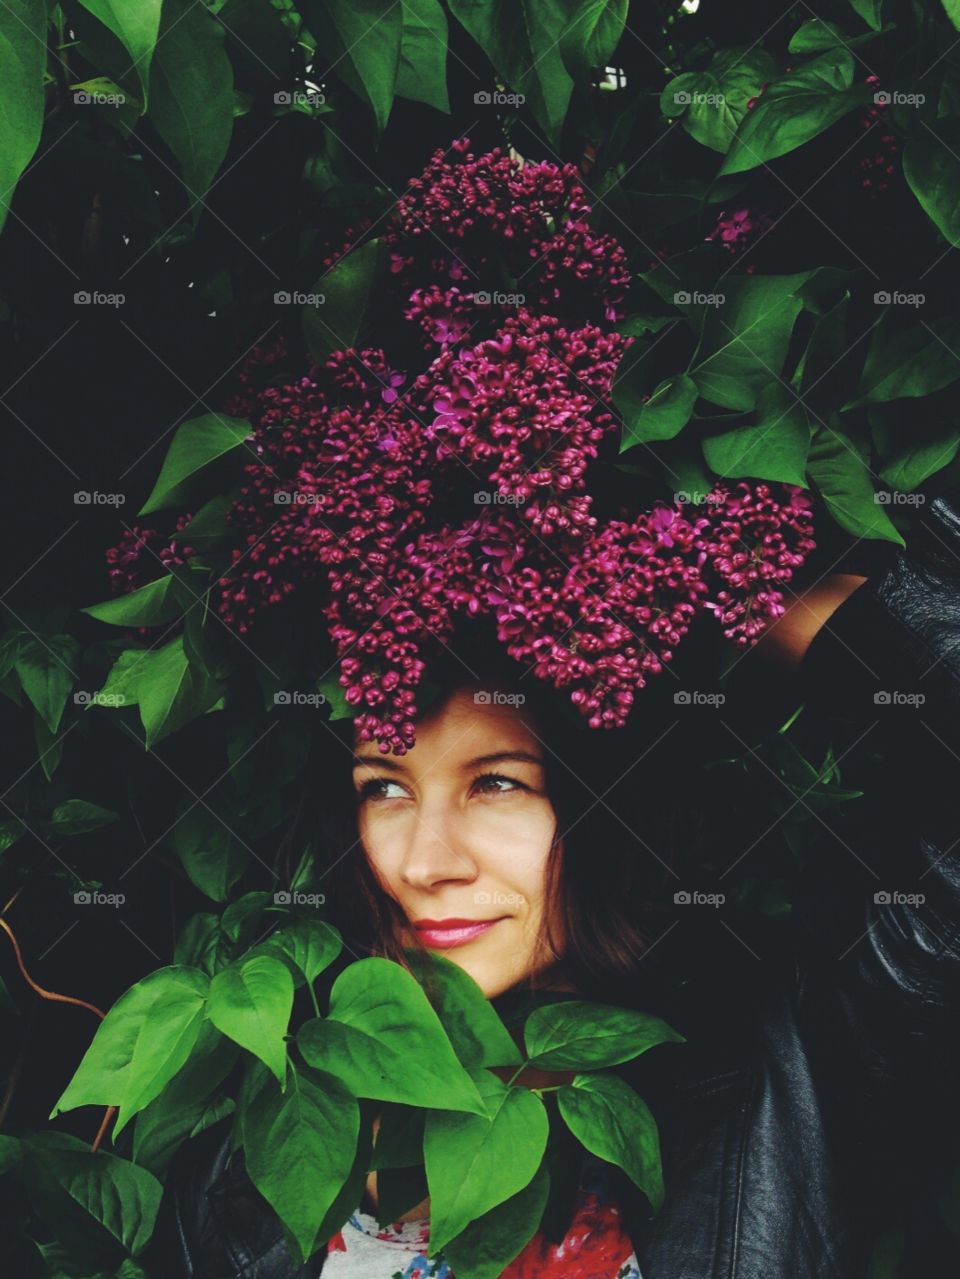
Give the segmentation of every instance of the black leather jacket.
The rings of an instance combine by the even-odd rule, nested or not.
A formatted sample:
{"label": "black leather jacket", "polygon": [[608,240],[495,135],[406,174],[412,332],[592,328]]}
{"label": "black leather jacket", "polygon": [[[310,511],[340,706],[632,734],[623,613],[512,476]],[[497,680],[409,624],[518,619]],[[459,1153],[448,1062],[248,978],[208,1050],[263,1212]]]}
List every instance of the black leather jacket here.
{"label": "black leather jacket", "polygon": [[[630,1220],[644,1279],[869,1279],[874,1238],[887,1213],[929,1214],[931,1224],[950,1164],[950,1139],[960,1132],[956,1100],[960,987],[960,512],[937,498],[921,513],[907,552],[891,548],[887,563],[839,607],[813,640],[800,675],[808,700],[856,725],[850,742],[869,739],[876,771],[870,797],[883,816],[870,847],[856,846],[837,809],[811,815],[823,828],[822,857],[794,909],[795,937],[786,966],[768,966],[747,955],[743,985],[729,990],[729,974],[712,980],[708,965],[676,984],[670,1007],[652,1007],[685,1034],[689,1042],[647,1054],[638,1084],[660,1124],[667,1201],[656,1217]],[[291,1263],[275,1216],[228,1153],[228,1133],[221,1125],[184,1146],[171,1167],[149,1263],[158,1279],[316,1279],[323,1267],[322,1256],[299,1269]],[[951,1265],[920,1220],[918,1251],[898,1274],[931,1279],[957,1272],[958,1240]],[[930,1188],[910,1197],[910,1184],[926,1177]],[[784,794],[785,810],[798,798]]]}

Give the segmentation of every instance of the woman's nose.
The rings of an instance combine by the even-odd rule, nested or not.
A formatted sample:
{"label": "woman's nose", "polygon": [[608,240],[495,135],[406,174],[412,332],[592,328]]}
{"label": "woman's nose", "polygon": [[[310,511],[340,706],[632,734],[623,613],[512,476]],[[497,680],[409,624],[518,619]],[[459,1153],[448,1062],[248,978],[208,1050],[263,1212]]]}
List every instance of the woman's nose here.
{"label": "woman's nose", "polygon": [[440,882],[451,880],[470,882],[479,874],[477,864],[469,849],[463,824],[459,817],[441,813],[434,809],[418,812],[404,855],[400,870],[401,877],[410,887],[429,888]]}

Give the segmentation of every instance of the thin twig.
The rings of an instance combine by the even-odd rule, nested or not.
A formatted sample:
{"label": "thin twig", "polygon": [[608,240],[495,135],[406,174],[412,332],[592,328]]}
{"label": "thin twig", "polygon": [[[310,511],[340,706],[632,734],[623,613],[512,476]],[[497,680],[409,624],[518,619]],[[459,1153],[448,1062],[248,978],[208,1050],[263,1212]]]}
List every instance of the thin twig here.
{"label": "thin twig", "polygon": [[[25,981],[35,993],[45,1000],[73,1005],[84,1008],[98,1017],[102,1021],[107,1016],[102,1010],[85,1000],[47,990],[34,981],[25,967],[17,938],[8,923],[0,916],[0,929],[7,934],[13,947],[19,969]],[[91,1148],[93,1152],[97,1151],[116,1107],[112,1106],[106,1108],[104,1116]]]}

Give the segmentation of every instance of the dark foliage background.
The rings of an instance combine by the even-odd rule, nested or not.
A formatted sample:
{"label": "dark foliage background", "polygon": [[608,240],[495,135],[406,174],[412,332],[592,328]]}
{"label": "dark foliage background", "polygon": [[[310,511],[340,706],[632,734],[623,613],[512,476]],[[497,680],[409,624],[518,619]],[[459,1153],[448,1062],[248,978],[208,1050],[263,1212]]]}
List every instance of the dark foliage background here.
{"label": "dark foliage background", "polygon": [[[623,241],[636,277],[627,323],[638,338],[617,381],[625,429],[622,475],[651,497],[705,490],[717,473],[810,483],[817,501],[819,545],[807,581],[839,568],[868,572],[905,540],[933,494],[957,492],[960,374],[955,246],[960,242],[960,11],[952,1],[859,0],[777,5],[704,0],[698,5],[522,0],[516,8],[456,0],[373,0],[354,14],[339,0],[149,0],[126,28],[95,0],[16,0],[0,9],[0,181],[9,207],[0,239],[0,304],[6,536],[0,671],[4,774],[0,820],[0,905],[36,984],[108,1007],[134,980],[170,961],[185,922],[285,884],[308,879],[315,849],[302,798],[329,764],[330,735],[313,710],[269,717],[249,662],[219,711],[194,715],[146,749],[135,710],[85,709],[76,692],[99,690],[126,640],[79,610],[108,597],[104,552],[137,518],[177,425],[221,405],[248,350],[281,331],[304,350],[300,315],[273,295],[317,285],[328,249],[364,221],[382,218],[434,150],[467,133],[476,152],[507,143],[524,156],[580,162],[594,205],[593,223]],[[779,949],[811,851],[839,821],[845,840],[868,839],[874,817],[859,798],[878,762],[856,738],[797,710],[796,693],[745,662],[721,684],[725,656],[706,638],[687,658],[690,685],[727,689],[726,715],[693,710],[684,722],[695,764],[676,767],[676,846],[683,849],[685,881],[707,890],[723,878],[731,972]],[[0,939],[0,1132],[19,1136],[42,1130],[95,1025],[89,1012],[42,999],[23,982],[7,936]],[[960,1182],[944,1131],[927,1168],[913,1152],[915,1192],[899,1219],[878,1221],[874,1279],[930,1273],[931,1258],[960,1260]],[[1,1185],[17,1231],[0,1238],[0,1269],[9,1274],[90,1274],[63,1243],[58,1209],[10,1175]],[[290,672],[316,662],[322,636],[288,618],[268,629],[261,652]],[[53,1126],[91,1141],[99,1117],[80,1110]],[[688,963],[687,920],[664,944],[664,962]],[[125,896],[122,908],[82,906],[74,894],[94,889]],[[211,648],[234,654],[215,617],[205,623]],[[520,107],[477,100],[498,91],[526,95]],[[122,105],[76,99],[82,93],[124,96]],[[122,495],[122,502],[76,501],[76,493]],[[122,296],[122,303],[76,301],[82,293]],[[741,393],[710,378],[720,363]],[[172,531],[165,512],[139,521]],[[912,1118],[890,1115],[892,1139]],[[115,1275],[141,1273],[129,1257]]]}

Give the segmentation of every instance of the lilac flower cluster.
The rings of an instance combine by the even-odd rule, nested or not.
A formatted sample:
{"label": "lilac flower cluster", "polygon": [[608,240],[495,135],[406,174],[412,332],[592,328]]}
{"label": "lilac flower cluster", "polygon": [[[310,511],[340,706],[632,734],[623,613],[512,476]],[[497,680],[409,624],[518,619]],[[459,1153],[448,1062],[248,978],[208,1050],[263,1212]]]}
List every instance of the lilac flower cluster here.
{"label": "lilac flower cluster", "polygon": [[[622,727],[638,690],[668,662],[699,611],[711,610],[732,642],[748,646],[783,609],[781,587],[813,548],[809,496],[797,486],[721,481],[694,515],[661,503],[650,512],[600,522],[589,486],[591,464],[604,457],[616,461],[619,429],[611,398],[614,371],[633,339],[616,332],[629,280],[622,246],[589,228],[589,210],[575,166],[518,162],[497,149],[475,157],[464,138],[453,145],[451,158],[438,151],[398,205],[395,220],[385,233],[394,311],[384,302],[384,337],[408,324],[401,356],[381,347],[344,348],[290,381],[275,375],[287,352],[282,338],[252,352],[223,411],[252,421],[256,458],[244,466],[245,482],[227,517],[241,541],[216,585],[216,605],[223,620],[241,634],[296,591],[309,593],[324,617],[360,737],[400,756],[415,742],[416,692],[431,652],[452,639],[458,619],[487,615],[509,655],[567,694],[592,727]],[[117,589],[131,588],[130,564],[122,557],[115,565]],[[410,351],[420,345],[425,356],[411,368]]]}
{"label": "lilac flower cluster", "polygon": [[[881,100],[865,110],[860,117],[860,123],[866,134],[878,128],[878,136],[873,139],[874,150],[856,159],[853,171],[859,182],[860,188],[868,198],[874,200],[888,192],[900,172],[900,148],[895,134],[882,123],[890,104]],[[881,89],[878,75],[870,74],[864,77],[864,83],[870,85],[875,94]]]}

